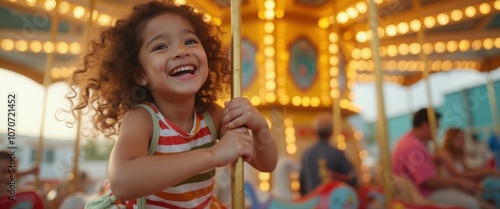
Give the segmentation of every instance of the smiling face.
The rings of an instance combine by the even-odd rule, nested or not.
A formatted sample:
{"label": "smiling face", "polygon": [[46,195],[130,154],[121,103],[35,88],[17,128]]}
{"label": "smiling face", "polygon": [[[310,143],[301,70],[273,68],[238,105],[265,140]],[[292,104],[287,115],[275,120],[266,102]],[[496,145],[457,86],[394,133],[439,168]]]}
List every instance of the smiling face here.
{"label": "smiling face", "polygon": [[136,80],[141,85],[148,85],[155,100],[159,99],[172,101],[181,98],[194,98],[195,94],[205,82],[208,76],[208,65],[207,56],[203,47],[193,28],[189,22],[177,15],[167,13],[153,18],[146,24],[143,33],[142,45],[139,54],[139,59],[144,69],[145,75]]}

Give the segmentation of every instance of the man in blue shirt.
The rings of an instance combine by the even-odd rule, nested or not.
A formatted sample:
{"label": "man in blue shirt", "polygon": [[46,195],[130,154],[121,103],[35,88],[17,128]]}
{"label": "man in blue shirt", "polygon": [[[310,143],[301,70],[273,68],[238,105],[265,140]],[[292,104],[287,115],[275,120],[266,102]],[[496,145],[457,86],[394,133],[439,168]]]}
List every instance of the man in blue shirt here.
{"label": "man in blue shirt", "polygon": [[329,144],[329,140],[333,133],[333,122],[331,113],[320,113],[316,119],[315,127],[318,139],[315,145],[314,145],[303,153],[301,164],[302,168],[300,174],[300,191],[301,195],[306,195],[322,183],[320,178],[318,161],[321,159],[325,159],[327,168],[331,173],[335,180],[343,181],[356,188],[358,182],[355,171],[353,169],[351,164],[346,157],[343,152]]}

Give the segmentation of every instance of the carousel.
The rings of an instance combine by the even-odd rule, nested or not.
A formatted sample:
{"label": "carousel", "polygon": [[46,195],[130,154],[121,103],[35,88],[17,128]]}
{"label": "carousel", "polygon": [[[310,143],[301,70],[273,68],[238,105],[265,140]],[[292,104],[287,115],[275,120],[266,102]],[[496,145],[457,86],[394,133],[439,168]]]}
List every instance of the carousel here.
{"label": "carousel", "polygon": [[[377,119],[377,137],[381,153],[379,173],[374,176],[363,162],[368,154],[364,147],[364,135],[348,122],[348,118],[363,111],[352,102],[356,96],[350,91],[358,83],[374,82],[377,90],[377,100],[372,103],[377,106],[378,115],[385,115],[384,105],[383,84],[389,82],[405,88],[423,79],[426,83],[429,107],[433,107],[428,79],[430,74],[456,70],[475,70],[486,73],[500,67],[500,0],[312,0],[244,0],[240,1],[218,0],[176,0],[176,4],[191,4],[204,14],[207,20],[219,25],[225,34],[223,40],[232,59],[233,69],[241,79],[233,82],[232,93],[220,101],[244,95],[264,114],[278,143],[280,159],[274,173],[260,173],[244,166],[240,159],[233,168],[227,168],[233,180],[224,191],[231,191],[226,196],[233,194],[228,200],[236,208],[359,208],[440,208],[436,206],[418,206],[425,201],[419,194],[408,192],[413,198],[403,200],[393,197],[394,179],[384,178],[381,173],[391,172],[386,122],[385,116]],[[53,83],[66,81],[75,68],[72,62],[82,51],[87,35],[91,28],[112,25],[130,0],[1,0],[0,5],[0,67],[25,76],[47,87]],[[299,163],[303,152],[315,142],[316,138],[312,123],[314,116],[323,112],[330,112],[334,118],[334,136],[330,143],[346,153],[364,184],[363,191],[355,191],[347,185],[330,178],[328,171],[322,169],[323,185],[312,193],[301,197],[298,192],[300,186],[298,179]],[[40,165],[44,139],[42,130],[37,147],[36,165]],[[72,183],[77,187],[79,179],[79,159],[75,157]],[[75,140],[75,152],[79,153],[81,140],[79,135]],[[493,105],[497,103],[494,92],[490,96]],[[411,185],[404,185],[408,191],[417,190]],[[496,127],[500,127],[498,117],[493,119]],[[431,125],[435,131],[436,121],[431,118]],[[497,109],[492,108],[492,115],[498,115]]]}

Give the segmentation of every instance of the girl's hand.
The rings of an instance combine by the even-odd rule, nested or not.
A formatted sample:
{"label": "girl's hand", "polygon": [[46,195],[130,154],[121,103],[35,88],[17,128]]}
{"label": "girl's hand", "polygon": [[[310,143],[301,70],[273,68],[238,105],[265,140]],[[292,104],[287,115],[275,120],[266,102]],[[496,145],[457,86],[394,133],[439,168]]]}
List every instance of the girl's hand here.
{"label": "girl's hand", "polygon": [[268,129],[268,124],[262,115],[250,102],[247,98],[242,97],[238,97],[231,100],[225,103],[225,108],[223,114],[222,124],[225,124],[225,127],[229,130],[244,126],[249,129],[257,132],[264,127]]}
{"label": "girl's hand", "polygon": [[226,165],[232,162],[241,156],[245,161],[249,161],[253,156],[253,138],[245,127],[239,127],[239,128],[228,130],[226,133],[213,147],[209,148],[210,151],[213,155],[216,162],[216,166],[221,167]]}

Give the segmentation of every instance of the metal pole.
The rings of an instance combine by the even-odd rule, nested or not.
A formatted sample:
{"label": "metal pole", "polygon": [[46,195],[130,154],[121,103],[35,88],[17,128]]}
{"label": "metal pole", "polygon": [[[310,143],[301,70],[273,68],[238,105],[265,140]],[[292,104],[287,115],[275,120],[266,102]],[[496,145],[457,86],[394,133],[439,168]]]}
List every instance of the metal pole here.
{"label": "metal pole", "polygon": [[[75,140],[74,149],[73,169],[72,171],[73,175],[73,179],[72,183],[75,190],[79,190],[81,182],[80,181],[79,161],[80,153],[81,131],[82,118],[81,113],[82,110],[78,110],[76,117],[77,117],[77,132]],[[88,39],[90,35],[91,28],[93,20],[92,21],[93,12],[95,5],[95,0],[89,0],[88,15],[87,23],[86,28],[87,26],[86,37],[84,38]],[[79,101],[82,101],[82,95],[83,94],[79,93]]]}
{"label": "metal pole", "polygon": [[[242,91],[241,79],[242,75],[241,47],[241,0],[231,0],[231,20],[232,42],[231,59],[232,57],[232,85],[231,98],[241,97]],[[244,194],[243,183],[244,179],[243,166],[243,161],[241,157],[236,160],[236,162],[232,165],[231,172],[232,209],[244,209]]]}
{"label": "metal pole", "polygon": [[[374,0],[369,0],[369,18],[370,28],[372,32],[372,38],[371,47],[373,54],[374,67],[375,79],[377,95],[377,103],[378,117],[377,122],[378,138],[380,146],[381,155],[381,159],[384,176],[392,174],[389,152],[388,139],[387,131],[385,110],[383,90],[383,72],[381,71],[380,60],[380,56],[378,52],[379,45],[380,45],[379,41],[377,27],[378,29],[378,18],[377,9]],[[389,178],[383,178],[384,183],[385,205],[387,209],[392,200],[392,186]]]}
{"label": "metal pole", "polygon": [[490,105],[491,112],[492,116],[492,120],[493,130],[495,133],[495,134],[500,135],[500,122],[498,114],[496,95],[494,84],[494,83],[491,77],[491,72],[488,72],[487,79],[487,84],[488,94]]}
{"label": "metal pole", "polygon": [[[50,74],[54,59],[54,51],[47,54],[46,64],[45,69],[43,76],[43,81],[44,93],[42,105],[42,110],[41,121],[42,119],[40,130],[37,147],[36,153],[35,166],[40,168],[43,155],[44,140],[45,118],[47,105],[48,89],[51,81]],[[56,6],[54,7],[53,12],[51,19],[50,42],[55,44],[55,39],[58,31],[59,15],[58,8],[59,4],[59,0],[56,0]],[[40,181],[38,173],[35,177],[34,187],[38,188]]]}
{"label": "metal pole", "polygon": [[[436,137],[437,133],[437,122],[433,105],[431,88],[429,78],[429,65],[427,61],[427,57],[425,54],[423,48],[420,51],[419,57],[423,64],[424,69],[423,74],[423,80],[424,78],[427,94],[428,103],[427,112],[429,121],[429,125],[431,129],[431,135],[435,153],[437,152],[438,148]],[[419,16],[417,17],[421,24],[421,29],[417,33],[417,40],[422,48],[425,41],[425,31],[422,17]],[[421,14],[421,7],[420,0],[413,0],[413,6],[416,14]]]}

